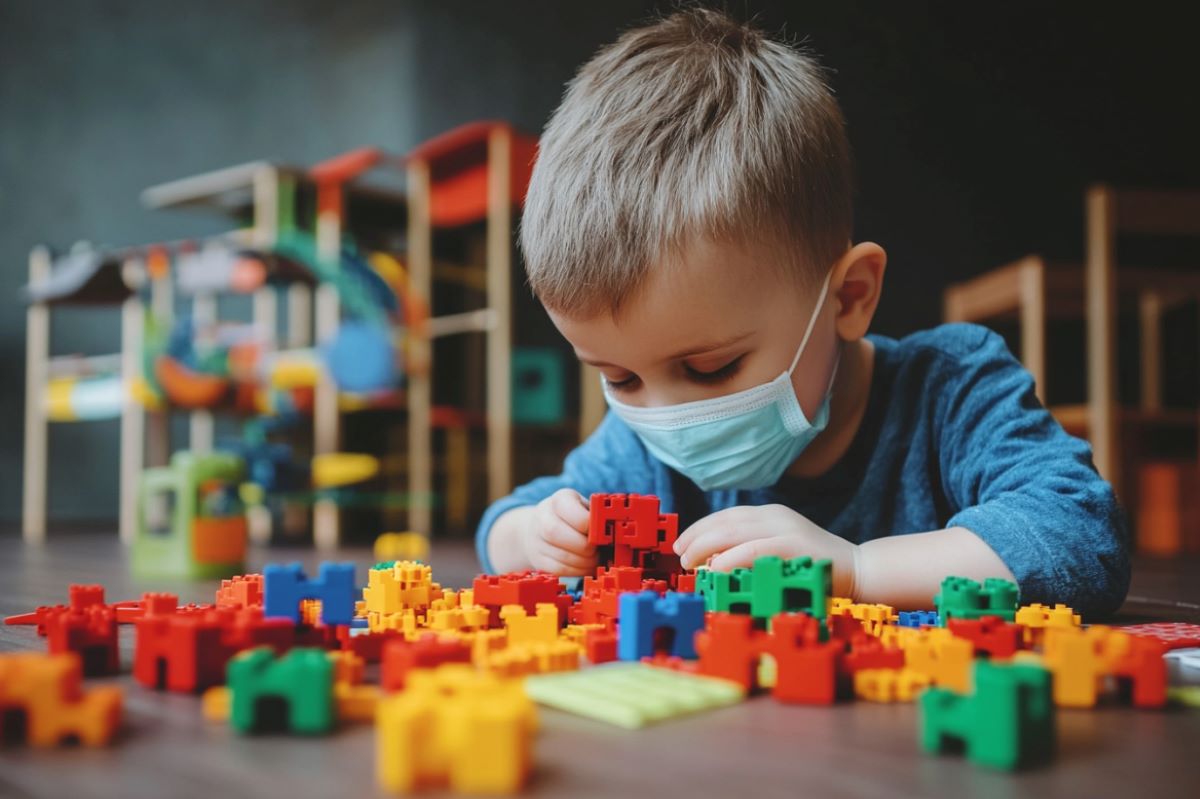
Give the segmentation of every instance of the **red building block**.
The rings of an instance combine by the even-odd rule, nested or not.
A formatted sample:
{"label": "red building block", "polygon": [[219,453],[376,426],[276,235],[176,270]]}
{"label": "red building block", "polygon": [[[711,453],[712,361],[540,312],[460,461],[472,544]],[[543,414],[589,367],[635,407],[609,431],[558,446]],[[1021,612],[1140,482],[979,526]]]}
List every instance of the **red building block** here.
{"label": "red building block", "polygon": [[675,575],[674,584],[672,590],[682,593],[695,593],[695,586],[696,576],[694,572],[685,572]]}
{"label": "red building block", "polygon": [[473,600],[475,604],[489,608],[489,627],[502,627],[498,611],[505,605],[521,605],[530,614],[536,613],[536,605],[540,603],[553,603],[559,606],[559,618],[565,623],[572,598],[565,593],[557,577],[548,573],[533,571],[527,571],[496,575],[478,575],[473,582]]}
{"label": "red building block", "polygon": [[610,627],[600,630],[588,630],[585,634],[584,640],[585,654],[589,662],[594,665],[617,660],[617,653],[618,637],[615,630]]}
{"label": "red building block", "polygon": [[584,577],[582,597],[570,609],[570,621],[575,624],[596,623],[609,623],[619,618],[619,594],[627,592],[637,592],[650,590],[662,595],[669,589],[666,580],[643,579],[643,570],[636,567],[598,567],[595,578]]}
{"label": "red building block", "polygon": [[397,630],[385,630],[378,632],[369,632],[363,631],[355,634],[349,626],[337,626],[335,631],[338,649],[352,652],[367,663],[377,663],[381,661],[385,644],[393,640],[404,640],[404,634]]}
{"label": "red building block", "polygon": [[403,690],[409,670],[419,668],[431,668],[447,663],[471,663],[471,649],[467,643],[453,639],[442,638],[429,632],[414,641],[398,640],[388,641],[383,648],[381,675],[381,685],[384,691],[396,691]]}
{"label": "red building block", "polygon": [[946,625],[953,635],[971,641],[977,654],[984,653],[995,658],[1007,658],[1013,655],[1021,648],[1024,632],[1022,626],[1006,622],[997,616],[985,616],[978,619],[968,619],[950,618]]}
{"label": "red building block", "polygon": [[224,683],[225,667],[230,655],[224,643],[224,629],[218,616],[205,612],[191,612],[172,615],[148,614],[136,622],[136,640],[133,676],[136,681],[148,688],[188,693],[198,693],[211,686]]}
{"label": "red building block", "polygon": [[748,615],[721,613],[713,613],[708,616],[706,630],[696,633],[695,644],[699,659],[699,670],[701,674],[724,679],[739,683],[748,693],[758,686],[757,671],[766,633],[754,629],[752,617]]}
{"label": "red building block", "polygon": [[115,674],[119,669],[118,636],[117,628],[118,622],[116,606],[106,605],[103,586],[73,584],[68,586],[68,605],[40,606],[34,612],[6,618],[6,624],[34,624],[38,635],[47,638],[47,647],[49,654],[75,653],[79,655],[84,676]]}
{"label": "red building block", "polygon": [[259,574],[248,574],[222,580],[221,585],[216,592],[215,603],[218,608],[229,607],[234,608],[261,607],[263,603],[263,576]]}
{"label": "red building block", "polygon": [[820,621],[803,613],[781,613],[771,618],[771,633],[764,638],[763,652],[775,658],[776,674],[772,695],[779,702],[813,704],[830,704],[849,692],[849,682],[842,665],[844,644],[838,641],[820,642]]}
{"label": "red building block", "polygon": [[1200,647],[1200,624],[1180,622],[1157,622],[1123,626],[1116,629],[1122,632],[1158,640],[1165,644],[1168,650],[1183,648]]}
{"label": "red building block", "polygon": [[843,662],[844,670],[850,675],[864,669],[902,669],[905,664],[905,652],[899,648],[886,646],[877,638],[863,632],[860,627],[859,635],[851,639],[849,652],[844,655]]}
{"label": "red building block", "polygon": [[589,542],[596,546],[601,565],[643,568],[646,577],[669,580],[683,571],[672,548],[678,536],[678,514],[661,514],[658,497],[629,494],[592,494],[589,505]]}
{"label": "red building block", "polygon": [[1112,666],[1111,673],[1117,680],[1119,690],[1128,693],[1132,705],[1139,708],[1160,708],[1165,705],[1167,696],[1167,670],[1164,656],[1168,649],[1167,644],[1157,639],[1133,635],[1128,638],[1129,646]]}

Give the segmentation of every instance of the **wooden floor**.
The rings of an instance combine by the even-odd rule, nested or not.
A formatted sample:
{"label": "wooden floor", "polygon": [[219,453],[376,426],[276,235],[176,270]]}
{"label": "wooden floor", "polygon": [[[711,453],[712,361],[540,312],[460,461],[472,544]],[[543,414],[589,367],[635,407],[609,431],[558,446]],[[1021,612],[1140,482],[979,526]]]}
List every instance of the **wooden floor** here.
{"label": "wooden floor", "polygon": [[[782,706],[765,697],[738,706],[632,733],[543,708],[536,748],[536,776],[528,791],[534,795],[826,797],[1037,796],[1196,797],[1200,788],[1200,711],[1140,712],[1121,707],[1058,712],[1059,753],[1052,765],[1014,776],[975,769],[958,757],[927,757],[918,751],[916,710],[910,705],[877,705],[861,702],[829,708]],[[107,750],[0,749],[0,797],[122,797],[233,799],[244,797],[375,797],[373,729],[356,725],[324,738],[238,737],[223,725],[204,722],[197,697],[146,691],[125,675],[107,680],[126,686],[126,717],[122,738]],[[43,549],[26,548],[16,536],[0,536],[0,616],[63,601],[68,582],[104,583],[110,600],[135,598],[144,590],[172,590],[185,600],[212,601],[213,583],[174,584],[138,582],[130,578],[124,555],[114,535],[54,536]],[[1200,620],[1200,560],[1175,560],[1138,564],[1130,600],[1117,622],[1154,618]],[[431,559],[436,579],[448,588],[467,584],[477,570],[470,548],[459,545],[436,548]],[[0,627],[0,652],[44,648],[30,627]],[[274,550],[254,556],[249,568],[256,571],[267,561],[301,560],[312,568],[318,560],[310,552]],[[361,582],[372,559],[365,550],[347,550],[339,557],[357,562]],[[123,663],[131,662],[132,631],[122,632]]]}

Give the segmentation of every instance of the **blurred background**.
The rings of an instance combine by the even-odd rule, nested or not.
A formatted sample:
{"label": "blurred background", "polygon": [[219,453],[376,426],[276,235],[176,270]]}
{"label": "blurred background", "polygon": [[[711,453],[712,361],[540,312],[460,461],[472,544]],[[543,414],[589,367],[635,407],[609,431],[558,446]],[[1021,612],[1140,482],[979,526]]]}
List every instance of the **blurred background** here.
{"label": "blurred background", "polygon": [[[265,399],[233,408],[138,411],[146,441],[134,462],[121,459],[122,428],[131,417],[128,383],[135,365],[161,395],[151,342],[187,369],[185,390],[238,370],[236,358],[223,350],[213,319],[246,322],[275,307],[269,338],[297,317],[289,300],[254,300],[270,288],[288,291],[284,271],[297,254],[260,247],[255,289],[154,293],[173,263],[236,224],[255,224],[255,172],[224,173],[224,188],[173,184],[175,192],[143,197],[145,188],[256,161],[294,168],[271,209],[271,225],[291,225],[336,263],[338,242],[321,244],[320,213],[340,209],[341,234],[378,273],[369,253],[394,253],[405,278],[414,280],[411,163],[397,158],[432,140],[444,146],[424,153],[436,216],[441,179],[494,168],[493,127],[475,128],[449,144],[443,135],[477,121],[503,122],[516,182],[522,143],[537,137],[574,72],[601,45],[671,4],[650,2],[312,2],[188,3],[7,0],[0,4],[0,410],[0,518],[8,532],[21,528],[22,486],[30,476],[28,424],[45,426],[45,493],[25,496],[26,509],[48,508],[40,527],[94,523],[111,531],[137,491],[121,487],[121,469],[157,465],[195,435],[233,444],[274,485],[236,500],[265,506],[278,530],[303,530],[285,509],[326,504],[351,540],[412,525],[407,510],[423,502],[425,534],[468,535],[497,483],[486,416],[507,402],[493,393],[502,368],[512,384],[509,484],[555,470],[596,414],[569,353],[523,285],[518,253],[496,243],[495,225],[512,225],[485,196],[475,215],[429,227],[431,277],[385,309],[410,334],[423,315],[450,316],[465,326],[511,325],[511,337],[460,331],[395,346],[422,375],[400,374],[395,396],[352,415],[339,405],[336,443],[324,446],[308,420],[290,432],[255,417]],[[826,65],[845,113],[857,164],[857,237],[882,243],[891,258],[875,332],[897,337],[953,317],[983,320],[1000,330],[1041,378],[1041,396],[1078,434],[1102,437],[1104,462],[1153,552],[1200,546],[1196,509],[1197,279],[1190,269],[1198,206],[1186,189],[1200,186],[1194,26],[1150,5],[1044,4],[809,3],[744,1],[725,5],[734,14],[804,42]],[[128,285],[97,305],[78,293],[21,294],[40,258],[53,274],[77,243],[75,268],[108,269]],[[83,383],[118,377],[126,389],[105,415],[125,422],[50,423],[90,415]],[[26,404],[28,335],[42,325],[48,333],[36,401],[52,409],[31,422]],[[341,204],[327,200],[311,167],[350,168]],[[505,294],[488,272],[511,257],[510,296],[499,317],[469,317]],[[286,393],[279,416],[304,416],[306,395],[275,373],[264,381]],[[130,359],[64,362],[59,355],[122,353],[124,334],[138,333],[139,354]],[[328,160],[368,146],[384,151],[361,161],[379,175],[359,179],[353,163]],[[303,473],[290,488],[270,443],[287,447]],[[376,463],[327,460],[314,475],[310,457],[335,452],[374,454]],[[232,275],[256,242],[222,240]],[[411,400],[427,389],[431,406],[412,427]]]}

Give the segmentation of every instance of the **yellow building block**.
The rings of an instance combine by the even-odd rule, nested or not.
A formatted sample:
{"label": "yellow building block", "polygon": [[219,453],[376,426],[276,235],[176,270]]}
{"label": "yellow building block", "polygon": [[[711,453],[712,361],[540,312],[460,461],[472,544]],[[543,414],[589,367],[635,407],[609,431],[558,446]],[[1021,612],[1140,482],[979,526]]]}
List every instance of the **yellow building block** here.
{"label": "yellow building block", "polygon": [[411,609],[422,613],[436,600],[443,598],[444,593],[440,585],[432,581],[432,574],[430,566],[410,561],[400,561],[389,567],[369,570],[368,585],[362,590],[366,612],[389,614]]}
{"label": "yellow building block", "polygon": [[1114,633],[1109,627],[1094,625],[1086,629],[1074,627],[1046,627],[1044,633],[1043,663],[1054,674],[1053,691],[1055,705],[1062,707],[1093,707],[1103,688],[1103,678],[1106,671],[1105,645],[1108,637]]}
{"label": "yellow building block", "polygon": [[528,616],[524,608],[518,605],[506,605],[501,608],[500,617],[508,634],[509,645],[535,642],[552,643],[558,638],[558,608],[553,603],[538,603],[535,616]]}
{"label": "yellow building block", "polygon": [[519,682],[481,673],[467,664],[450,664],[431,670],[416,670],[409,675],[406,690],[381,700],[376,715],[377,777],[384,790],[407,793],[425,787],[447,787],[455,791],[469,793],[513,793],[524,787],[531,765],[532,736],[536,729],[536,709]]}
{"label": "yellow building block", "polygon": [[440,609],[428,609],[424,623],[425,629],[441,632],[456,631],[462,630],[467,631],[479,630],[485,628],[488,622],[490,610],[481,606],[469,606]]}
{"label": "yellow building block", "polygon": [[585,646],[585,642],[588,632],[594,630],[598,631],[604,629],[606,625],[599,623],[587,623],[585,624],[569,624],[561,630],[560,635],[561,639],[577,644],[581,648]]}
{"label": "yellow building block", "polygon": [[953,636],[946,628],[935,628],[919,632],[926,633],[912,640],[905,649],[906,667],[927,676],[932,684],[960,693],[968,693],[971,688],[971,669],[974,645],[966,639]]}
{"label": "yellow building block", "polygon": [[869,701],[882,703],[901,702],[911,702],[919,692],[929,685],[931,681],[929,676],[913,669],[866,669],[856,672],[854,676],[854,690],[856,697]]}
{"label": "yellow building block", "polygon": [[1016,612],[1014,621],[1024,627],[1023,636],[1026,645],[1040,645],[1046,628],[1081,627],[1081,616],[1074,613],[1073,609],[1062,603],[1057,604],[1052,608],[1039,603],[1035,603],[1020,607]]}
{"label": "yellow building block", "polygon": [[488,652],[476,662],[482,670],[503,677],[515,678],[529,675],[573,670],[578,669],[582,651],[579,646],[569,641],[559,640],[547,643],[543,642],[510,643],[506,648]]}
{"label": "yellow building block", "polygon": [[401,632],[410,637],[419,633],[421,629],[415,610],[408,609],[394,613],[382,613],[368,612],[366,616],[368,623],[368,631],[373,632],[380,632],[388,630],[395,630]]}
{"label": "yellow building block", "polygon": [[84,690],[82,683],[82,667],[80,658],[75,654],[50,655],[30,653],[0,655],[0,707],[7,711],[23,711],[25,719],[25,743],[33,747],[53,747],[73,738],[85,746],[101,746],[107,744],[116,733],[121,723],[123,699],[122,689],[116,686],[100,686]]}
{"label": "yellow building block", "polygon": [[429,539],[419,532],[407,531],[405,532],[390,532],[384,533],[377,537],[374,543],[374,556],[376,561],[413,560],[427,560],[429,553]]}
{"label": "yellow building block", "polygon": [[828,600],[827,607],[828,614],[832,616],[849,615],[862,623],[864,630],[873,635],[879,636],[885,627],[895,624],[898,620],[898,615],[893,607],[881,604],[873,604],[855,603],[845,597],[833,597]]}

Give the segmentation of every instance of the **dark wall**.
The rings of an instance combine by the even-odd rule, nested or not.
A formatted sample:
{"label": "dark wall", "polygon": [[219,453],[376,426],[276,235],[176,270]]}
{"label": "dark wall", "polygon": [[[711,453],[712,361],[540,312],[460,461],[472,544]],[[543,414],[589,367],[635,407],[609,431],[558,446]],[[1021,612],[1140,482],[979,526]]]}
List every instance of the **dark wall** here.
{"label": "dark wall", "polygon": [[[359,145],[378,144],[397,152],[458,123],[485,117],[503,117],[538,132],[576,67],[602,44],[661,4],[646,2],[317,2],[183,3],[8,0],[0,5],[0,419],[0,519],[19,514],[25,319],[15,293],[26,277],[26,252],[37,242],[64,248],[80,238],[111,245],[199,234],[219,229],[216,219],[144,211],[136,198],[147,184],[260,158],[304,164]],[[734,4],[735,12],[804,39],[835,72],[831,79],[845,107],[859,171],[858,233],[887,247],[892,258],[877,329],[895,335],[938,322],[942,286],[1029,251],[1076,256],[1081,248],[1081,188],[1098,178],[1139,185],[1200,184],[1192,24],[1146,6],[1004,4],[988,12],[951,5],[745,2]],[[57,519],[113,516],[116,508],[116,425],[52,426],[51,510]],[[52,330],[54,352],[106,352],[119,346],[116,312],[60,314]]]}

